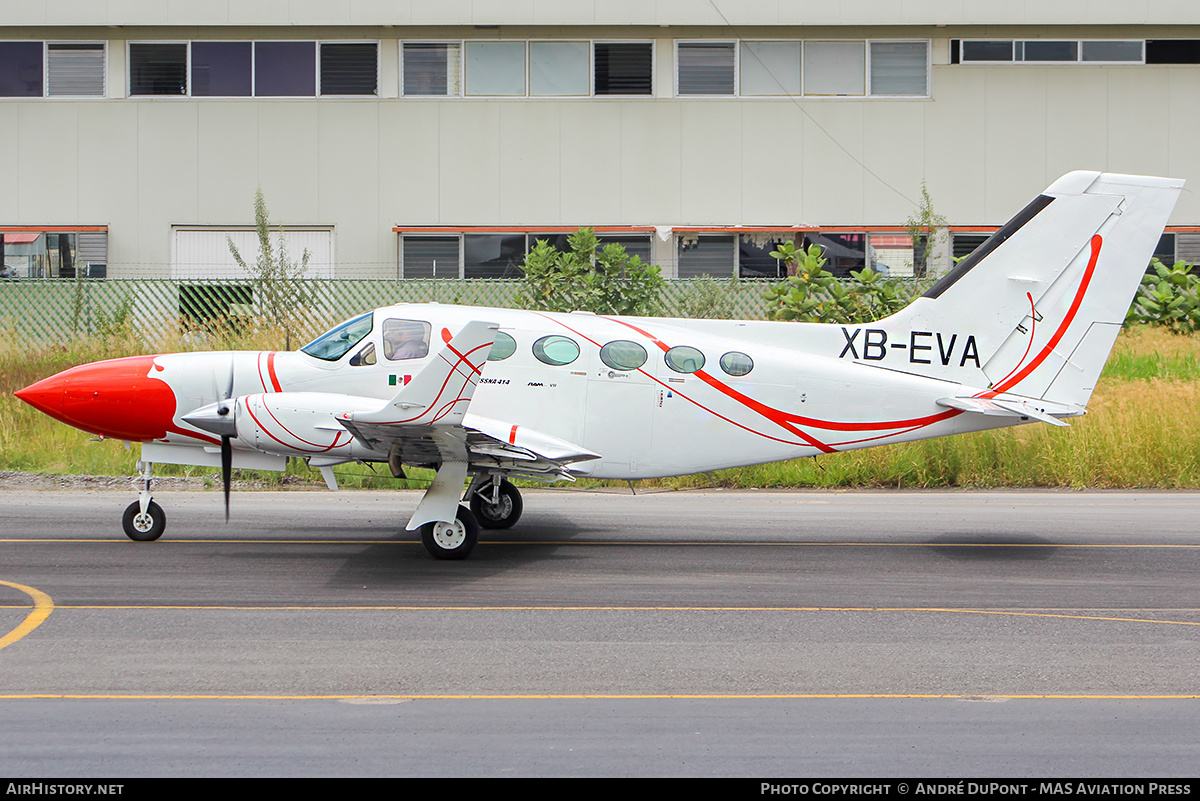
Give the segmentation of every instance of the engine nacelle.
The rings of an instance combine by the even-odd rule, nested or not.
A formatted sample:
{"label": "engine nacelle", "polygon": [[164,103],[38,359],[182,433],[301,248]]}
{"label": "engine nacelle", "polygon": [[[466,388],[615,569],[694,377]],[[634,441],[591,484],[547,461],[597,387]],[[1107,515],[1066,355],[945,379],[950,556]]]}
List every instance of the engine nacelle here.
{"label": "engine nacelle", "polygon": [[[386,454],[380,454],[355,441],[352,435],[336,421],[335,415],[377,409],[384,403],[380,399],[338,394],[310,392],[279,392],[247,395],[209,405],[184,416],[184,421],[213,433],[231,437],[233,447],[291,456],[315,456],[354,459],[386,459]],[[229,410],[221,415],[222,406]]]}

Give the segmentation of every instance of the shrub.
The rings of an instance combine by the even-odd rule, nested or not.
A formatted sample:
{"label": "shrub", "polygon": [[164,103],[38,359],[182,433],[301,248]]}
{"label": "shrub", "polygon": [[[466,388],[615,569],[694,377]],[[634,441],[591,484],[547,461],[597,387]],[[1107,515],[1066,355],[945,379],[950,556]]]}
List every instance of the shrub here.
{"label": "shrub", "polygon": [[664,284],[658,267],[645,263],[637,256],[629,256],[622,245],[613,242],[602,247],[592,228],[581,228],[568,236],[569,251],[560,251],[545,240],[538,240],[521,265],[526,276],[515,300],[520,308],[546,311],[567,312],[579,310],[603,314],[653,316],[659,312],[661,290]]}

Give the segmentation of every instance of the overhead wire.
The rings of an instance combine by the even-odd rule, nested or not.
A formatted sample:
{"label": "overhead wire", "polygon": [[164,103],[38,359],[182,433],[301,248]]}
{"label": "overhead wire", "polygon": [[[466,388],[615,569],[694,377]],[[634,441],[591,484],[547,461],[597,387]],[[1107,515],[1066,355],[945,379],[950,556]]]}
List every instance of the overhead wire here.
{"label": "overhead wire", "polygon": [[[750,50],[751,55],[782,91],[782,95],[787,97],[798,110],[823,134],[840,150],[874,179],[916,208],[920,207],[919,203],[886,180],[846,147],[815,118],[783,84],[778,77],[761,59],[754,51]],[[721,10],[715,0],[708,0],[713,9],[721,18],[727,29],[738,44],[738,54],[745,52],[741,46],[742,40],[735,30],[733,25]]]}

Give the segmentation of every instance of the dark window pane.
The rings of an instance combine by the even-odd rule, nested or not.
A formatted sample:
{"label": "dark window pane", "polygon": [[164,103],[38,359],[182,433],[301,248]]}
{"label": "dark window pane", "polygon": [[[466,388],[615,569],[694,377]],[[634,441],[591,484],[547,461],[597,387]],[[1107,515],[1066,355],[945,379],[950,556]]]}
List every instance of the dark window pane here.
{"label": "dark window pane", "polygon": [[1146,40],[1146,64],[1200,64],[1200,40],[1192,39],[1169,39],[1165,40]]}
{"label": "dark window pane", "polygon": [[959,259],[967,256],[986,241],[990,235],[982,233],[980,234],[954,234],[952,238],[952,255],[954,259]]}
{"label": "dark window pane", "polygon": [[734,61],[735,45],[731,43],[679,43],[678,48],[678,94],[683,95],[734,95]]}
{"label": "dark window pane", "polygon": [[963,62],[982,61],[1013,61],[1012,42],[1009,40],[1000,40],[998,41],[963,41],[961,47],[961,58]]}
{"label": "dark window pane", "polygon": [[1078,43],[1074,41],[1054,41],[1028,40],[1024,43],[1024,61],[1032,61],[1073,62],[1078,60]]}
{"label": "dark window pane", "polygon": [[183,43],[157,44],[134,43],[129,45],[129,55],[130,95],[186,95],[186,83],[187,45]]}
{"label": "dark window pane", "polygon": [[1082,61],[1141,63],[1143,57],[1143,42],[1139,40],[1112,41],[1103,40],[1101,41],[1086,41],[1082,43]]}
{"label": "dark window pane", "polygon": [[783,262],[771,256],[770,252],[777,249],[781,243],[781,240],[765,243],[758,243],[753,239],[744,235],[739,237],[739,276],[745,278],[778,278],[786,275],[786,269]]}
{"label": "dark window pane", "polygon": [[409,279],[424,278],[459,278],[459,237],[455,236],[443,237],[405,236],[403,240],[403,278]]}
{"label": "dark window pane", "polygon": [[43,48],[41,42],[0,42],[0,97],[41,97],[43,93]]}
{"label": "dark window pane", "polygon": [[595,43],[595,95],[650,95],[652,91],[652,43]]}
{"label": "dark window pane", "polygon": [[686,241],[681,236],[679,240],[677,274],[678,278],[695,278],[707,276],[722,278],[730,278],[734,275],[735,263],[735,237],[719,235],[717,236],[701,236],[694,240]]}
{"label": "dark window pane", "polygon": [[523,261],[525,249],[525,234],[469,234],[464,236],[464,278],[517,278],[523,275],[520,265]]}
{"label": "dark window pane", "polygon": [[250,96],[252,92],[252,42],[192,42],[192,95],[202,97],[223,97]]}
{"label": "dark window pane", "polygon": [[375,43],[352,43],[334,44],[321,44],[321,95],[375,95],[377,91],[377,47]]}
{"label": "dark window pane", "polygon": [[608,244],[621,244],[630,257],[637,256],[646,264],[651,263],[652,249],[650,237],[645,235],[600,235],[599,240],[601,249]]}
{"label": "dark window pane", "polygon": [[1154,252],[1153,256],[1159,259],[1159,261],[1168,266],[1172,266],[1176,260],[1176,237],[1175,233],[1163,233],[1160,238]]}
{"label": "dark window pane", "polygon": [[861,271],[866,265],[865,251],[866,239],[865,233],[816,233],[805,236],[805,251],[812,244],[819,245],[827,262],[824,266],[825,270],[840,278],[849,276],[850,271]]}
{"label": "dark window pane", "polygon": [[316,76],[315,65],[315,42],[255,42],[255,73],[256,97],[314,96]]}

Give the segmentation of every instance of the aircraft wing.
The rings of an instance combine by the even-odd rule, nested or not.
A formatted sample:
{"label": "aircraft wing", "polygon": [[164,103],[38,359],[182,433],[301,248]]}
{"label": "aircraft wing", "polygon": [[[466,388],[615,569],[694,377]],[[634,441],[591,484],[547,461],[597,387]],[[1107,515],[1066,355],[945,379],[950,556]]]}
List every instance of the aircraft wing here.
{"label": "aircraft wing", "polygon": [[389,455],[389,462],[432,467],[448,462],[464,462],[474,469],[490,468],[535,478],[571,478],[566,465],[601,457],[573,443],[521,426],[469,414],[467,410],[495,335],[498,325],[474,320],[445,344],[441,351],[390,400],[377,410],[336,415],[338,423],[371,449]]}

